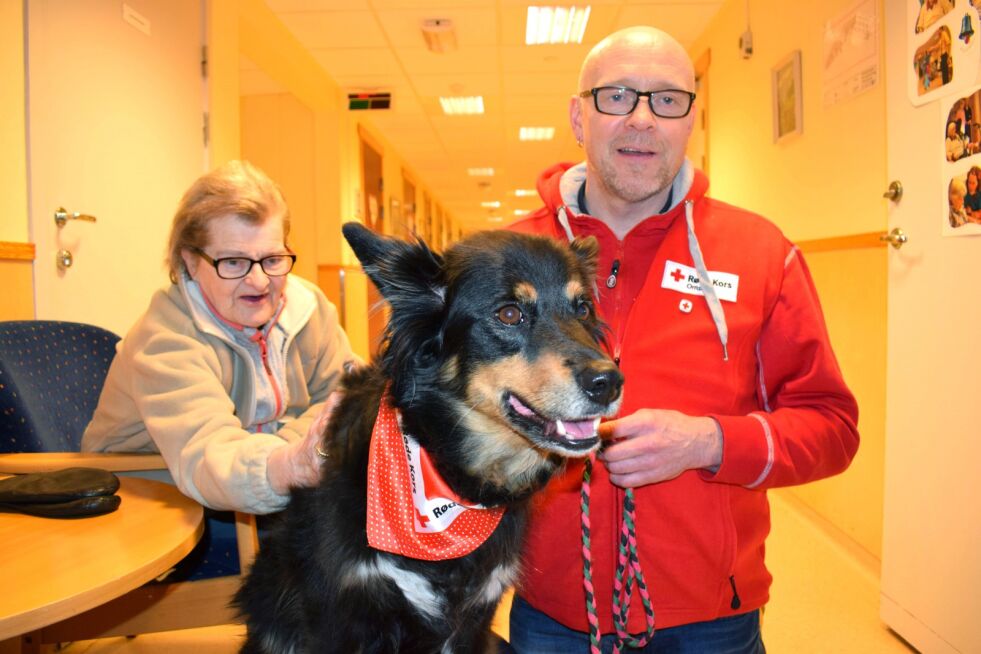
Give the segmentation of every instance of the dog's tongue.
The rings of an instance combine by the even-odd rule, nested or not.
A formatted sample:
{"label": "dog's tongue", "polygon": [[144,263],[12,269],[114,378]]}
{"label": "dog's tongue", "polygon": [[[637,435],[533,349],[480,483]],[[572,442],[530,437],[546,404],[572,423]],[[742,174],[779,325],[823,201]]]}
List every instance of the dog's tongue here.
{"label": "dog's tongue", "polygon": [[554,424],[556,432],[560,435],[570,440],[577,440],[595,437],[600,421],[599,417],[594,419],[582,421],[567,421],[557,420],[549,425]]}
{"label": "dog's tongue", "polygon": [[[558,420],[546,422],[546,436],[552,436],[556,435],[571,440],[577,440],[595,437],[599,424],[600,418],[581,421],[568,421]],[[508,399],[510,404],[519,414],[541,420],[542,418],[531,409],[522,403],[516,397],[512,396]]]}

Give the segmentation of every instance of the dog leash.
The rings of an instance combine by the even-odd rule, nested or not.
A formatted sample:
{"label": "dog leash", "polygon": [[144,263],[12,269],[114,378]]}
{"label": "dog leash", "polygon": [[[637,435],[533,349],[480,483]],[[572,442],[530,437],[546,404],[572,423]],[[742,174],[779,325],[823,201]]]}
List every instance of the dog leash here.
{"label": "dog leash", "polygon": [[[613,604],[613,620],[616,631],[613,654],[620,654],[622,647],[642,648],[648,644],[655,632],[655,614],[637,552],[634,493],[632,488],[625,489],[619,540],[618,558],[614,583]],[[592,468],[595,455],[591,456],[585,460],[581,496],[581,529],[583,549],[583,574],[589,629],[591,654],[601,654],[601,635],[592,579],[592,565],[589,504],[590,506]],[[632,636],[626,627],[634,585],[639,592],[645,613],[646,627],[645,632],[637,637]]]}

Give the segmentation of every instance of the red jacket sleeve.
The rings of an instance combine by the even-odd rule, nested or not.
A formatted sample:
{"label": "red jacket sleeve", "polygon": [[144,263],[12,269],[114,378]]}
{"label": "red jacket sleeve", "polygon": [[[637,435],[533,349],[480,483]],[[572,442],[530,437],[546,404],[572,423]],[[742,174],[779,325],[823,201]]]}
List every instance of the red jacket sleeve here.
{"label": "red jacket sleeve", "polygon": [[859,444],[857,403],[845,383],[831,346],[816,290],[808,269],[799,251],[795,249],[788,258],[778,297],[762,329],[757,349],[759,370],[758,390],[760,405],[765,409],[746,416],[714,416],[723,430],[723,461],[716,474],[704,473],[702,477],[709,481],[737,484],[752,488],[771,488],[805,483],[840,473],[851,463]]}

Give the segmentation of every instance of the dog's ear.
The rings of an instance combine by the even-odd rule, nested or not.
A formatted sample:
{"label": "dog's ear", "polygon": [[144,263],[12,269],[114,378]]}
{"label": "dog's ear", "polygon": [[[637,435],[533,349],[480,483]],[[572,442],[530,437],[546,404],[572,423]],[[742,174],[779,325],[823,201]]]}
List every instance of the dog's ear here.
{"label": "dog's ear", "polygon": [[595,278],[599,248],[598,240],[593,236],[588,236],[583,238],[576,238],[571,242],[570,247],[581,263],[585,279],[588,283]]}
{"label": "dog's ear", "polygon": [[412,243],[378,234],[356,222],[348,222],[343,225],[342,232],[358,258],[366,274],[376,286],[384,298],[396,309],[402,300],[408,300],[417,306],[436,299],[442,305],[442,293],[445,283],[443,279],[443,259],[420,241]]}
{"label": "dog's ear", "polygon": [[[379,235],[355,222],[343,224],[342,231],[360,261],[365,272],[392,308],[385,336],[384,365],[395,372],[408,366],[418,370],[434,363],[441,342],[441,324],[445,302],[446,288],[443,258],[432,251],[421,241],[411,243],[398,239]],[[397,378],[394,395],[401,397],[402,392]]]}

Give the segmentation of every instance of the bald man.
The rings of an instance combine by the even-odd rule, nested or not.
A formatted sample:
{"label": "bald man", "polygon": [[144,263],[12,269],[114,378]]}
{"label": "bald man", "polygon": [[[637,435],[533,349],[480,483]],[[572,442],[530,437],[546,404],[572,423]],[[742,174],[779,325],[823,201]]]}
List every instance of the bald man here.
{"label": "bald man", "polygon": [[695,79],[690,56],[672,36],[647,26],[617,31],[596,45],[586,57],[568,110],[573,133],[586,154],[582,164],[558,164],[542,173],[537,186],[545,206],[511,228],[565,239],[593,235],[601,243],[596,303],[609,328],[607,346],[627,377],[621,415],[600,428],[607,443],[596,461],[572,467],[550,486],[535,510],[526,546],[525,567],[511,613],[510,646],[519,653],[622,651],[731,654],[764,652],[759,617],[772,579],[764,563],[764,541],[770,527],[766,489],[808,482],[842,472],[858,450],[857,405],[839,372],[813,283],[800,251],[764,218],[708,197],[708,178],[684,158],[695,115]]}

